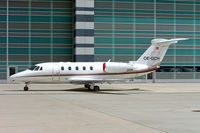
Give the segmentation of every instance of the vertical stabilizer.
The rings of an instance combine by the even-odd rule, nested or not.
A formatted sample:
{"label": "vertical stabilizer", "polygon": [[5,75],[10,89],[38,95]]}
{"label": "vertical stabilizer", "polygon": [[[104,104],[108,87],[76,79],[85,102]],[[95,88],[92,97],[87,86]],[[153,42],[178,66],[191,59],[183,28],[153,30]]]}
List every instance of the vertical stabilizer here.
{"label": "vertical stabilizer", "polygon": [[150,42],[152,43],[151,45],[144,53],[136,62],[138,64],[144,64],[150,66],[156,66],[160,65],[160,64],[162,61],[168,49],[171,44],[176,43],[181,40],[187,40],[187,38],[178,38],[174,39],[154,39]]}

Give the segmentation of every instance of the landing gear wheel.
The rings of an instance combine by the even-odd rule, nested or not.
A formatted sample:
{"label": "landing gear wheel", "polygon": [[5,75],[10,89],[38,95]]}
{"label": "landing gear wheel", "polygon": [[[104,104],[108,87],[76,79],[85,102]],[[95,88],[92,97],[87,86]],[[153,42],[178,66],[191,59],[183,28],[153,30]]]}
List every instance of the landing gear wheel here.
{"label": "landing gear wheel", "polygon": [[24,91],[28,91],[29,88],[26,86],[24,87]]}
{"label": "landing gear wheel", "polygon": [[88,90],[88,91],[92,91],[91,90],[90,86],[91,87],[89,84],[85,84],[84,87],[89,89]]}
{"label": "landing gear wheel", "polygon": [[86,88],[90,88],[90,85],[89,84],[85,84],[84,87]]}
{"label": "landing gear wheel", "polygon": [[94,86],[94,91],[96,92],[100,91],[100,87],[98,86]]}

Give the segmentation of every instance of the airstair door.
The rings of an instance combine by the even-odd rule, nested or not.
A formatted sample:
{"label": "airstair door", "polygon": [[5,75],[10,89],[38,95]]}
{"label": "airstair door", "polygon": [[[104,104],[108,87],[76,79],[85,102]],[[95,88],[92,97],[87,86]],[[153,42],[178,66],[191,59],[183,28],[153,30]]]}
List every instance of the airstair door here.
{"label": "airstair door", "polygon": [[53,65],[52,74],[52,81],[59,81],[60,79],[60,69],[59,65]]}

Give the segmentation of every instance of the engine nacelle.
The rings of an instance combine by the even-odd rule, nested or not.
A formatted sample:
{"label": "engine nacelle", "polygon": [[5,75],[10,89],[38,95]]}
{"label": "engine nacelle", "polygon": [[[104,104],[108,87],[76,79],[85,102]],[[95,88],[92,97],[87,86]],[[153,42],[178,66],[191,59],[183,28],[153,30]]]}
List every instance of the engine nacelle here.
{"label": "engine nacelle", "polygon": [[127,72],[131,70],[132,70],[131,64],[130,66],[128,63],[119,63],[111,62],[107,62],[103,64],[103,71],[109,73],[118,73]]}

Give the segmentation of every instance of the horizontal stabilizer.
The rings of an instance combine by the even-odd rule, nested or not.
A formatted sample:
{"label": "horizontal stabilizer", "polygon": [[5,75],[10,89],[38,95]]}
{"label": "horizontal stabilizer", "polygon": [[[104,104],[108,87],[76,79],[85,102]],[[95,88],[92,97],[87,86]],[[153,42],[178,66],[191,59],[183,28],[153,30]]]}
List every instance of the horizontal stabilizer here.
{"label": "horizontal stabilizer", "polygon": [[154,39],[152,40],[152,44],[157,44],[168,43],[166,44],[170,43],[168,44],[177,43],[179,41],[184,40],[188,40],[188,38],[176,38],[174,39],[168,39],[170,40],[166,39]]}

